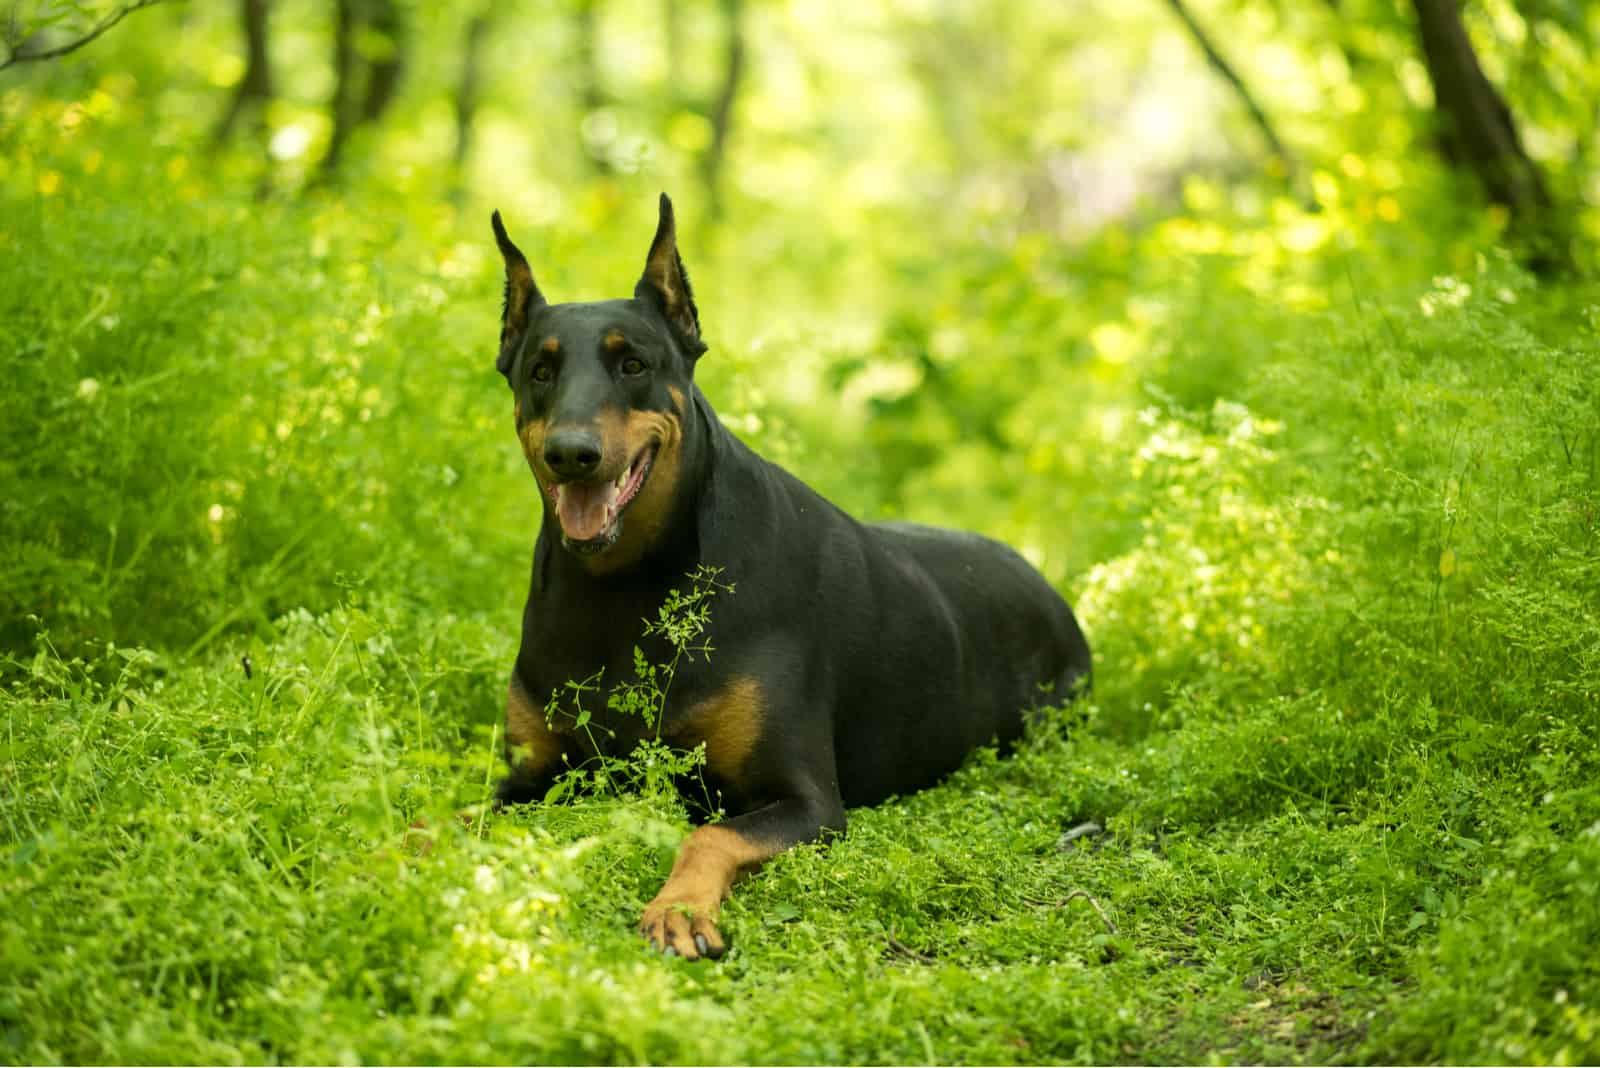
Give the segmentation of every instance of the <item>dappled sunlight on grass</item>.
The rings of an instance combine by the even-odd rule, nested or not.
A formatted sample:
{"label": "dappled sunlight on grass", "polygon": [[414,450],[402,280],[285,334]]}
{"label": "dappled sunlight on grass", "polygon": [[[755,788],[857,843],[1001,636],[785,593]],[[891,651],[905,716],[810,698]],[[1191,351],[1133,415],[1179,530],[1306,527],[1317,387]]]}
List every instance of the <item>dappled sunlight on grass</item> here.
{"label": "dappled sunlight on grass", "polygon": [[[198,116],[243,75],[214,12],[189,11],[167,78],[161,36],[130,40],[125,72],[66,67],[0,88],[0,277],[9,450],[0,459],[0,897],[10,903],[0,947],[0,1049],[17,1061],[527,1062],[1593,1061],[1600,1057],[1600,754],[1600,429],[1600,297],[1589,282],[1538,283],[1499,248],[1510,217],[1465,208],[1458,182],[1420,156],[1409,124],[1366,114],[1373,93],[1332,46],[1279,103],[1308,158],[1296,184],[1195,170],[1112,221],[1086,218],[1154,180],[1121,173],[1079,206],[1011,171],[1023,157],[1063,171],[1128,147],[1073,109],[1120,101],[1087,71],[1175,50],[1171,32],[1144,29],[1059,69],[1051,56],[1088,30],[1058,9],[1032,14],[1005,65],[962,53],[951,22],[989,34],[1008,9],[937,12],[918,4],[856,12],[838,67],[880,76],[894,137],[817,61],[842,33],[825,8],[761,8],[751,32],[775,57],[752,87],[720,221],[695,183],[713,128],[688,95],[570,116],[537,68],[488,104],[461,188],[445,172],[448,113],[435,93],[335,184],[313,180],[328,134],[322,71],[295,64],[259,147],[209,149]],[[540,511],[493,358],[503,277],[486,219],[499,206],[551,300],[625,296],[639,276],[661,187],[673,188],[708,341],[696,378],[732,431],[865,520],[907,518],[981,531],[1014,545],[1072,600],[1095,649],[1095,692],[1081,705],[1047,714],[1010,757],[984,750],[939,788],[852,813],[846,838],[780,855],[728,902],[729,957],[704,967],[648,956],[633,929],[689,823],[666,789],[577,791],[563,803],[489,816],[484,805],[501,767],[505,684]],[[667,65],[633,11],[605,5],[620,42],[615,85],[650,95]],[[604,171],[538,138],[579,120],[616,157]],[[1360,39],[1376,66],[1421,78],[1376,30]],[[927,71],[960,60],[972,80],[937,97]],[[1046,84],[1061,98],[1028,110],[997,90]],[[968,173],[935,137],[1002,161]],[[1279,42],[1258,57],[1263,70],[1288,70],[1298,51]],[[286,20],[286,43],[316,43],[323,27]],[[1318,108],[1363,120],[1332,141]],[[1139,29],[1148,13],[1105,7],[1109,26]],[[1173,113],[1137,112],[1145,135],[1171,131]],[[888,47],[910,25],[920,51]]]}

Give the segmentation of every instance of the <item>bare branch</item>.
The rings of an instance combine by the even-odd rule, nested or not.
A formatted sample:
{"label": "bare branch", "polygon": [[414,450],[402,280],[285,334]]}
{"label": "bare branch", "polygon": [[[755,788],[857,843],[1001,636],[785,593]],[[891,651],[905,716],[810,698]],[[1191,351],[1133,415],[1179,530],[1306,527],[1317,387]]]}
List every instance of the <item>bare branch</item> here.
{"label": "bare branch", "polygon": [[[0,62],[0,71],[24,62],[36,62],[58,58],[82,48],[95,40],[133,12],[164,2],[164,0],[135,0],[130,4],[118,8],[103,18],[83,36],[66,44],[37,52],[20,52],[16,50],[20,43],[13,37],[7,41],[9,54],[5,60]],[[15,23],[13,19],[12,31],[15,32]]]}
{"label": "bare branch", "polygon": [[1279,137],[1267,116],[1242,78],[1219,50],[1182,0],[1166,0],[1169,7],[1183,24],[1216,73],[1227,82],[1246,109],[1272,152],[1291,175],[1296,167],[1296,160]]}
{"label": "bare branch", "polygon": [[1107,915],[1099,903],[1091,894],[1081,889],[1075,889],[1070,893],[1059,903],[1058,907],[1063,907],[1071,901],[1077,898],[1081,898],[1087,900],[1106,927],[1109,934],[1117,935],[1117,928]]}
{"label": "bare branch", "polygon": [[1080,888],[1072,891],[1064,898],[1057,902],[1052,902],[1034,897],[1024,896],[1022,900],[1030,904],[1058,909],[1063,908],[1073,900],[1081,898],[1088,901],[1091,906],[1105,925],[1109,934],[1114,936],[1118,933],[1118,929],[1108,916],[1100,904],[1093,895]]}

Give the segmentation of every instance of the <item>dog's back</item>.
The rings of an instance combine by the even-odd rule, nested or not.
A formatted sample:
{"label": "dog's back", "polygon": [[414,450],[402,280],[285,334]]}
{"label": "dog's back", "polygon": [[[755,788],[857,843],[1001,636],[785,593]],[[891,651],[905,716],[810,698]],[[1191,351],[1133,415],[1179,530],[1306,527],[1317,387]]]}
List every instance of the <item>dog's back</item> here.
{"label": "dog's back", "polygon": [[[846,805],[866,804],[926,787],[956,768],[974,748],[996,741],[1005,746],[1020,737],[1028,710],[1069,700],[1087,686],[1090,670],[1089,647],[1067,603],[1019,553],[980,535],[907,523],[868,524],[857,521],[783,469],[756,455],[725,430],[713,492],[735,504],[735,513],[719,518],[713,505],[707,526],[726,526],[733,536],[712,549],[730,563],[730,577],[752,568],[761,575],[762,602],[737,606],[728,622],[742,638],[774,627],[804,630],[805,661],[781,666],[781,673],[830,715],[840,793]],[[752,610],[766,619],[745,618]]]}

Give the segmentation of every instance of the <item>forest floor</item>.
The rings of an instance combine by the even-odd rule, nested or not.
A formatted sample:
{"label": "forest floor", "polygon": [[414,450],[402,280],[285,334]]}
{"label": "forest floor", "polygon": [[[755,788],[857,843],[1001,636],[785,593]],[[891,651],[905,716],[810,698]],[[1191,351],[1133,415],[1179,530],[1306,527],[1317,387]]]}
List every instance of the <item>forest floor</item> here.
{"label": "forest floor", "polygon": [[[14,197],[0,213],[0,322],[21,344],[8,351],[3,522],[4,656],[0,658],[0,1059],[43,1062],[1594,1062],[1600,1059],[1600,309],[1592,289],[1531,279],[1479,235],[1437,242],[1426,226],[1340,230],[1340,215],[1174,220],[1067,249],[1045,239],[944,250],[918,274],[891,263],[878,340],[857,347],[818,331],[762,336],[746,297],[771,280],[737,254],[691,260],[714,350],[703,385],[738,432],[855,511],[974,527],[1017,542],[1071,598],[1095,647],[1097,692],[1004,759],[982,752],[937,789],[853,813],[845,839],[784,854],[739,885],[723,916],[734,949],[716,964],[662,959],[634,931],[688,824],[673,798],[652,788],[458,822],[499,775],[498,719],[538,506],[511,437],[509,403],[490,365],[499,272],[481,219],[414,221],[149,191],[129,177],[107,192],[69,167],[51,197]],[[648,226],[629,216],[584,252],[574,236],[531,241],[547,292],[638,270]],[[875,363],[924,375],[925,389],[866,395]],[[791,390],[794,375],[825,383],[823,401]]]}

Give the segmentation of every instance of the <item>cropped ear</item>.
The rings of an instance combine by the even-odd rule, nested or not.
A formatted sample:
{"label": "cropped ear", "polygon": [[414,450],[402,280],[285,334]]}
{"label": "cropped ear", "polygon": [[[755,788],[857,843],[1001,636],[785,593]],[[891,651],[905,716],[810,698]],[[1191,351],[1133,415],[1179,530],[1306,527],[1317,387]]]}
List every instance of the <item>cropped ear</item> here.
{"label": "cropped ear", "polygon": [[495,364],[502,374],[509,374],[511,362],[516,350],[516,346],[527,326],[530,313],[547,303],[536,285],[527,260],[509,238],[501,220],[500,214],[496,209],[491,220],[495,239],[504,261],[506,276],[499,353]]}
{"label": "cropped ear", "polygon": [[673,208],[667,194],[660,195],[658,227],[650,249],[644,271],[635,289],[635,298],[653,300],[673,327],[690,358],[694,359],[706,351],[707,347],[701,336],[698,313],[688,275],[678,251]]}

